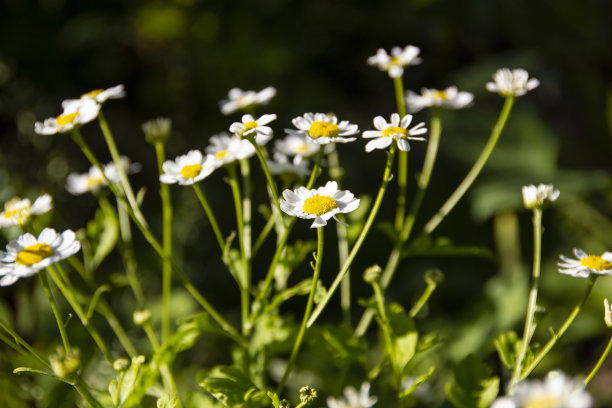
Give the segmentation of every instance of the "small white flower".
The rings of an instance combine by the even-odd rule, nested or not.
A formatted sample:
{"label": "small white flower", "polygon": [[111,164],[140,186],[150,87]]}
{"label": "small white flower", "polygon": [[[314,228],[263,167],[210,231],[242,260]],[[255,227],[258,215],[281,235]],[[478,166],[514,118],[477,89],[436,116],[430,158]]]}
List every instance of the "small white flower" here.
{"label": "small white flower", "polygon": [[48,118],[41,122],[35,122],[35,132],[44,135],[50,135],[58,133],[64,133],[69,131],[76,127],[89,122],[95,119],[99,113],[101,107],[94,99],[88,98],[81,100],[67,100],[62,103],[64,110],[62,114],[53,118]]}
{"label": "small white flower", "polygon": [[581,249],[576,248],[572,251],[577,259],[572,259],[560,254],[560,260],[557,265],[558,265],[560,273],[567,274],[576,277],[588,277],[592,274],[603,275],[608,275],[612,274],[612,252],[604,252],[601,256],[588,254]]}
{"label": "small white flower", "polygon": [[266,105],[276,94],[276,89],[273,87],[267,87],[259,92],[251,91],[244,91],[239,88],[232,88],[228,94],[228,98],[219,102],[219,104],[221,111],[224,115],[228,115],[240,110],[247,109],[255,105]]}
{"label": "small white flower", "polygon": [[410,151],[410,146],[407,140],[427,140],[422,137],[414,137],[418,135],[428,132],[423,121],[409,130],[408,129],[413,117],[412,115],[406,115],[400,120],[399,114],[395,113],[391,115],[389,124],[382,116],[375,117],[373,121],[376,131],[370,130],[363,132],[363,138],[375,138],[366,144],[365,149],[368,153],[375,149],[384,149],[390,146],[394,139],[397,141],[398,148],[403,151]]}
{"label": "small white flower", "polygon": [[287,173],[294,173],[300,176],[308,176],[310,172],[307,161],[303,160],[302,156],[297,155],[290,161],[286,155],[279,152],[274,152],[273,160],[266,160],[268,168],[271,174],[276,175]]}
{"label": "small white flower", "polygon": [[504,97],[513,96],[521,96],[525,94],[529,91],[539,86],[539,81],[535,78],[529,79],[529,75],[527,71],[523,69],[517,69],[511,70],[507,68],[504,68],[497,70],[493,77],[494,82],[488,82],[486,85],[486,89],[491,92],[495,92]]}
{"label": "small white flower", "polygon": [[187,154],[179,156],[173,161],[171,160],[165,161],[162,166],[164,174],[160,175],[160,181],[167,184],[177,183],[180,185],[191,185],[205,178],[213,172],[216,167],[214,166],[212,156],[208,155],[205,158],[199,150],[190,150]]}
{"label": "small white flower", "polygon": [[417,65],[421,63],[421,58],[418,57],[420,50],[417,46],[408,45],[403,49],[399,47],[393,47],[390,55],[383,49],[378,49],[376,54],[367,58],[367,63],[370,65],[377,66],[379,69],[388,73],[389,77],[394,78],[402,76],[404,70],[403,67],[411,65]]}
{"label": "small white flower", "polygon": [[4,211],[0,213],[0,228],[16,225],[23,225],[28,222],[32,215],[37,215],[45,213],[49,211],[53,208],[52,197],[48,194],[43,194],[35,200],[32,205],[29,199],[23,199],[16,197],[5,203],[4,207]]}
{"label": "small white flower", "polygon": [[[69,193],[75,195],[80,195],[89,192],[95,192],[102,186],[107,184],[102,172],[96,166],[91,166],[88,172],[83,174],[73,173],[69,174],[66,180],[66,188]],[[107,179],[114,183],[119,183],[120,179],[119,173],[114,162],[103,165],[103,169]],[[128,174],[133,174],[141,170],[141,166],[139,163],[130,164],[130,159],[125,156],[121,156],[120,159],[123,169]]]}
{"label": "small white flower", "polygon": [[117,99],[122,98],[126,95],[124,89],[124,84],[119,85],[105,89],[96,89],[81,95],[80,99],[74,99],[66,100],[62,102],[62,107],[65,109],[73,104],[81,102],[88,99],[93,100],[99,104],[103,104],[105,102],[109,99]]}
{"label": "small white flower", "polygon": [[591,397],[584,389],[584,385],[582,381],[578,379],[573,380],[569,378],[563,373],[557,370],[553,370],[548,373],[543,381],[535,380],[523,381],[517,385],[512,395],[496,399],[490,408],[516,408],[535,407],[558,408],[590,408],[593,402]]}
{"label": "small white flower", "polygon": [[364,382],[361,386],[360,390],[358,394],[355,388],[351,386],[346,387],[344,390],[344,399],[337,399],[333,397],[328,397],[327,402],[328,408],[369,408],[375,405],[377,401],[377,397],[369,395],[370,387],[370,383]]}
{"label": "small white flower", "polygon": [[246,114],[241,117],[241,122],[235,122],[230,126],[229,131],[242,138],[251,135],[255,136],[255,142],[259,145],[264,145],[272,138],[273,132],[271,128],[266,125],[276,119],[276,114],[269,114],[263,115],[256,120],[251,114]]}
{"label": "small white flower", "polygon": [[338,123],[338,118],[334,115],[329,115],[322,113],[305,113],[304,115],[294,118],[291,123],[298,129],[284,129],[288,134],[297,136],[308,137],[316,144],[345,143],[355,141],[356,137],[346,137],[357,134],[359,131],[358,126],[347,121],[342,121]]}
{"label": "small white flower", "polygon": [[320,146],[313,141],[310,137],[303,135],[288,134],[284,139],[278,140],[275,141],[275,150],[280,153],[287,156],[294,156],[309,157],[314,155],[319,152]]}
{"label": "small white flower", "polygon": [[435,106],[447,109],[460,109],[466,107],[472,103],[474,96],[472,93],[461,91],[460,93],[454,85],[443,90],[431,89],[423,88],[420,95],[412,91],[408,91],[406,97],[406,102],[408,110],[413,113],[417,112],[424,108]]}
{"label": "small white flower", "polygon": [[59,234],[53,228],[44,228],[37,238],[30,233],[26,233],[8,243],[6,247],[6,252],[0,251],[0,286],[7,286],[11,285],[21,278],[33,275],[43,268],[75,254],[80,250],[81,246],[73,231],[67,230]]}
{"label": "small white flower", "polygon": [[604,301],[604,320],[606,324],[609,328],[612,328],[612,310],[609,302],[607,298],[605,298]]}
{"label": "small white flower", "polygon": [[560,194],[560,190],[555,190],[553,184],[539,184],[538,186],[532,185],[527,185],[522,187],[522,193],[524,206],[528,209],[541,208],[545,205],[556,201]]}
{"label": "small white flower", "polygon": [[241,139],[235,135],[230,135],[226,133],[221,133],[210,137],[210,145],[206,147],[206,153],[212,157],[215,168],[217,168],[229,163],[247,158],[253,156],[255,153],[255,149],[251,143],[247,140]]}
{"label": "small white flower", "polygon": [[283,198],[279,201],[281,210],[290,215],[306,219],[315,219],[310,228],[318,228],[326,225],[328,220],[339,213],[346,213],[351,212],[358,208],[360,200],[355,198],[351,192],[347,190],[339,190],[336,182],[330,181],[323,187],[310,190],[304,187],[293,190],[284,190],[282,194]]}

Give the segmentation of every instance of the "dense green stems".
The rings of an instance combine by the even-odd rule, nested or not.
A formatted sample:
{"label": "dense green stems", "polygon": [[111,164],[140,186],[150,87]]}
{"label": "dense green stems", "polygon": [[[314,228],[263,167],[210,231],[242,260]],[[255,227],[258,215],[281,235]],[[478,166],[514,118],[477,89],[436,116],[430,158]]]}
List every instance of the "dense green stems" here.
{"label": "dense green stems", "polygon": [[127,280],[139,306],[139,307],[143,307],[145,302],[145,297],[137,271],[137,266],[132,241],[132,235],[128,211],[127,202],[117,199],[117,207],[120,233],[121,237],[121,245],[119,246],[125,267]]}
{"label": "dense green stems", "polygon": [[612,337],[611,337],[605,349],[594,368],[591,371],[584,381],[584,384],[586,387],[598,372],[604,363],[608,356],[612,350]]}
{"label": "dense green stems", "polygon": [[243,137],[247,139],[253,146],[255,150],[257,156],[260,162],[262,169],[263,170],[271,193],[273,197],[275,207],[280,210],[279,197],[277,187],[275,182],[271,174],[267,165],[266,160],[261,150],[260,146],[256,143],[255,139],[255,135],[253,133]]}
{"label": "dense green stems", "polygon": [[547,343],[542,347],[538,353],[530,362],[528,366],[523,369],[518,379],[520,381],[526,378],[547,354],[566,331],[571,325],[580,312],[587,300],[598,277],[597,275],[591,275],[584,295],[580,302],[576,305],[570,314],[556,333],[554,333]]}
{"label": "dense green stems", "polygon": [[[397,175],[398,191],[397,206],[395,220],[395,230],[399,232],[403,226],[406,203],[407,178],[408,174],[408,152],[404,151],[400,151],[398,155],[398,170]],[[406,115],[405,101],[404,97],[403,80],[401,76],[393,78],[398,113],[401,119]]]}
{"label": "dense green stems", "polygon": [[493,128],[488,141],[480,155],[464,179],[439,210],[428,222],[424,228],[425,234],[431,234],[439,224],[448,214],[467,191],[481,171],[494,149],[505,126],[515,100],[515,96],[507,96],[497,121]]}
{"label": "dense green stems", "polygon": [[196,182],[192,186],[207,216],[222,252],[224,251],[225,247],[225,242],[216,220],[216,218],[205,196],[200,187]]}
{"label": "dense green stems", "polygon": [[[1,328],[12,337],[14,341],[17,348],[21,350],[21,347],[25,348],[30,354],[29,355],[34,358],[46,368],[50,370],[51,368],[50,363],[39,354],[21,337],[11,328],[4,323],[0,319],[0,328]],[[10,344],[5,341],[5,343]]]}
{"label": "dense green stems", "polygon": [[103,407],[100,402],[95,399],[89,390],[88,386],[77,376],[72,384],[73,386],[81,396],[89,405],[90,407],[99,408]]}
{"label": "dense green stems", "polygon": [[290,357],[285,371],[282,378],[279,383],[277,390],[277,394],[280,394],[284,387],[286,381],[294,366],[302,341],[307,329],[307,323],[311,313],[317,286],[321,269],[324,245],[324,228],[320,226],[317,230],[317,249],[316,258],[312,280],[312,286],[310,291],[301,325],[294,343]]}
{"label": "dense green stems", "polygon": [[[165,183],[160,183],[160,194],[162,206],[163,237],[162,241],[164,256],[162,260],[162,342],[164,343],[169,339],[171,332],[170,313],[171,305],[172,271],[172,225],[173,211],[170,196],[169,185]],[[166,158],[164,145],[164,141],[156,141],[154,145],[155,147],[159,175],[163,174],[163,164]]]}
{"label": "dense green stems", "polygon": [[[389,322],[386,311],[384,297],[382,290],[378,282],[372,282],[372,286],[375,294],[376,305],[380,320],[379,324],[383,333],[383,336],[386,343],[391,356],[395,355],[395,350],[394,344],[392,338]],[[392,361],[392,366],[395,378],[395,379],[399,384],[400,378],[400,374],[398,371],[396,364]]]}
{"label": "dense green stems", "polygon": [[542,227],[542,209],[537,207],[533,209],[533,237],[534,243],[533,258],[532,277],[530,287],[528,303],[522,339],[520,344],[520,348],[516,357],[513,372],[508,385],[508,394],[512,393],[514,387],[519,380],[521,373],[523,361],[529,349],[529,344],[535,329],[535,313],[537,305],[537,298],[539,285],[541,264],[541,249]]}
{"label": "dense green stems", "polygon": [[253,246],[251,255],[253,258],[258,251],[265,241],[265,240],[274,227],[275,224],[280,214],[277,212],[273,212],[267,220],[264,226],[256,240]]}
{"label": "dense green stems", "polygon": [[231,188],[234,205],[236,216],[237,227],[237,231],[239,242],[241,256],[244,257],[244,222],[242,203],[242,198],[240,189],[240,185],[238,179],[234,163],[232,163],[226,167],[230,176],[229,183]]}
{"label": "dense green stems", "polygon": [[244,287],[241,291],[241,299],[243,330],[247,334],[251,327],[249,319],[250,305],[250,296],[249,292],[251,285],[251,281],[252,267],[251,263],[252,255],[252,232],[251,228],[252,212],[252,206],[251,197],[252,191],[249,159],[241,159],[240,166],[243,183],[242,206],[243,228],[242,237],[242,245],[243,251],[242,256],[244,279]]}
{"label": "dense green stems", "polygon": [[369,215],[363,227],[361,232],[353,246],[346,261],[342,266],[336,277],[329,288],[323,300],[317,306],[308,322],[308,327],[312,326],[330,300],[341,281],[348,272],[353,261],[361,247],[373,223],[382,203],[389,182],[391,178],[391,171],[394,159],[396,148],[394,143],[387,153],[387,159],[382,179],[382,182],[371,210]]}
{"label": "dense green stems", "polygon": [[38,275],[42,285],[44,291],[47,296],[58,327],[66,353],[69,353],[71,349],[70,343],[65,329],[65,325],[58,307],[54,296],[52,291],[49,285],[46,273],[44,270],[38,273]]}

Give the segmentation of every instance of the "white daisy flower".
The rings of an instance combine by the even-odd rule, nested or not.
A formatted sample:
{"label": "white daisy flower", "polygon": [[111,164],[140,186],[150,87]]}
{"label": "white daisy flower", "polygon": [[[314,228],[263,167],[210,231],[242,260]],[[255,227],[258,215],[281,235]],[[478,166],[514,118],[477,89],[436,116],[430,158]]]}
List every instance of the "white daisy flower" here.
{"label": "white daisy flower", "polygon": [[572,380],[560,371],[555,370],[548,373],[543,381],[537,380],[524,381],[518,384],[512,395],[496,399],[490,408],[523,408],[527,407],[566,408],[590,408],[593,403],[592,397],[585,391],[583,381],[576,379]]}
{"label": "white daisy flower", "polygon": [[319,152],[320,146],[309,137],[302,135],[289,134],[283,139],[275,141],[275,150],[280,153],[286,156],[294,156],[309,157],[314,155]]}
{"label": "white daisy flower", "polygon": [[48,118],[41,122],[35,122],[35,132],[42,135],[50,135],[58,133],[64,133],[69,131],[75,127],[89,122],[95,119],[99,113],[100,109],[100,105],[94,100],[89,98],[81,100],[67,100],[62,103],[64,110],[62,114],[53,118]]}
{"label": "white daisy flower", "polygon": [[359,394],[353,386],[349,386],[344,389],[344,399],[337,399],[333,397],[327,397],[327,408],[369,408],[375,405],[377,401],[377,397],[369,395],[370,387],[370,383],[364,382],[361,386]]}
{"label": "white daisy flower", "polygon": [[242,138],[254,134],[256,143],[259,145],[265,145],[272,137],[273,132],[271,128],[266,125],[277,118],[275,114],[265,114],[256,120],[251,114],[246,114],[241,117],[241,122],[235,122],[230,126],[229,131]]}
{"label": "white daisy flower", "polygon": [[282,211],[290,215],[306,219],[315,219],[310,228],[318,228],[326,225],[328,220],[332,217],[338,221],[334,216],[339,213],[346,213],[351,212],[358,208],[360,200],[355,198],[353,194],[347,190],[338,190],[337,182],[329,181],[325,186],[317,189],[310,190],[304,187],[301,187],[292,191],[288,189],[283,191],[282,196],[284,197],[280,201],[280,207]]}
{"label": "white daisy flower", "polygon": [[612,252],[604,252],[601,256],[588,254],[581,249],[576,248],[572,251],[577,259],[572,259],[563,255],[560,255],[560,260],[557,265],[558,265],[560,273],[567,274],[576,277],[588,277],[592,274],[603,275],[608,275],[612,274]]}
{"label": "white daisy flower", "polygon": [[255,105],[266,105],[276,94],[276,89],[273,87],[267,87],[258,92],[250,90],[246,92],[239,88],[232,88],[228,93],[228,98],[219,102],[219,104],[221,111],[224,115],[229,115],[239,110],[243,110],[251,107]]}
{"label": "white daisy flower", "polygon": [[539,86],[539,81],[535,78],[529,79],[529,75],[527,71],[523,69],[517,69],[511,70],[507,68],[504,68],[497,70],[493,77],[494,82],[488,82],[486,85],[486,89],[491,92],[495,92],[504,97],[511,96],[521,96],[525,94],[529,91]]}
{"label": "white daisy flower", "polygon": [[522,187],[522,193],[524,205],[528,209],[541,208],[545,205],[556,201],[560,194],[560,190],[555,190],[553,184],[539,184],[538,186],[532,185],[527,185]]}
{"label": "white daisy flower", "polygon": [[251,143],[247,140],[241,139],[235,135],[230,135],[226,133],[221,133],[210,137],[210,145],[206,147],[206,153],[212,157],[215,168],[221,167],[226,164],[253,156],[255,153],[255,149]]}
{"label": "white daisy flower", "polygon": [[420,50],[417,46],[408,45],[403,49],[399,47],[393,47],[390,55],[383,49],[378,49],[376,55],[368,57],[367,62],[370,65],[377,66],[379,69],[388,73],[389,77],[394,78],[401,77],[404,71],[403,67],[411,65],[417,65],[421,63],[422,59],[418,57]]}
{"label": "white daisy flower", "polygon": [[447,109],[460,109],[466,107],[472,103],[474,96],[472,93],[463,91],[459,92],[456,86],[452,86],[442,90],[423,88],[420,95],[412,91],[408,91],[405,100],[409,111],[413,113],[417,112],[424,108],[435,106]]}
{"label": "white daisy flower", "polygon": [[322,113],[306,113],[302,116],[296,117],[291,121],[298,130],[290,129],[284,129],[288,134],[298,136],[309,137],[315,144],[344,143],[355,141],[356,137],[346,137],[359,133],[358,126],[347,121],[342,121],[338,123],[338,118],[334,115],[329,115]]}
{"label": "white daisy flower", "polygon": [[13,284],[20,278],[27,277],[33,275],[43,268],[75,254],[80,250],[81,246],[73,231],[67,230],[59,234],[53,228],[44,228],[37,238],[30,233],[26,233],[11,241],[6,247],[6,252],[0,251],[0,286],[8,286]]}
{"label": "white daisy flower", "polygon": [[310,171],[308,168],[308,163],[302,156],[296,155],[291,161],[285,154],[278,152],[274,152],[273,156],[273,160],[266,160],[268,168],[271,174],[278,175],[285,173],[293,173],[304,177],[309,175]]}
{"label": "white daisy flower", "polygon": [[370,130],[363,132],[363,138],[374,138],[366,144],[365,149],[368,153],[375,149],[384,149],[390,146],[394,139],[397,141],[398,148],[403,151],[410,151],[410,146],[407,140],[426,140],[425,138],[416,136],[427,132],[424,122],[420,123],[408,130],[408,127],[412,120],[413,116],[409,114],[400,119],[399,114],[395,113],[391,115],[389,124],[382,116],[375,117],[373,121],[374,127],[378,130]]}
{"label": "white daisy flower", "polygon": [[109,99],[117,99],[122,98],[126,95],[124,89],[124,84],[119,85],[105,89],[96,89],[91,91],[84,94],[78,99],[72,99],[66,100],[62,102],[62,107],[65,109],[72,107],[74,104],[78,104],[86,100],[92,100],[96,102],[101,105],[102,104]]}
{"label": "white daisy flower", "polygon": [[23,225],[28,222],[32,215],[37,215],[45,213],[49,211],[53,208],[52,197],[48,194],[43,194],[35,200],[33,204],[31,203],[29,199],[23,199],[16,197],[5,203],[4,210],[0,214],[0,228],[16,225]]}
{"label": "white daisy flower", "polygon": [[212,157],[208,154],[205,158],[199,150],[190,150],[187,154],[179,156],[173,161],[171,160],[165,161],[162,165],[162,169],[165,174],[160,175],[160,181],[167,184],[177,183],[181,185],[191,185],[205,178],[213,172],[215,168]]}
{"label": "white daisy flower", "polygon": [[[66,188],[69,193],[73,195],[80,195],[89,192],[95,192],[102,186],[107,184],[103,174],[97,167],[91,166],[88,173],[81,173],[83,174],[73,173],[69,174],[66,180]],[[114,162],[111,162],[104,165],[103,168],[107,179],[114,183],[120,183],[120,177]],[[120,159],[123,169],[128,174],[133,174],[141,170],[141,165],[138,163],[130,163],[130,159],[125,156],[121,156]]]}

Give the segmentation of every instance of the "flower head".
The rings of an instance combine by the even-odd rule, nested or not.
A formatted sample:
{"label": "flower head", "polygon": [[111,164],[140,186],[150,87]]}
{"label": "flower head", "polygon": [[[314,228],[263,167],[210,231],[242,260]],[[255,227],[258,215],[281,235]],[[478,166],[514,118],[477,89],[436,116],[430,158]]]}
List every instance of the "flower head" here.
{"label": "flower head", "polygon": [[36,274],[39,270],[71,256],[75,254],[80,250],[81,246],[73,231],[67,230],[59,234],[53,228],[44,228],[37,238],[30,233],[26,233],[9,242],[6,247],[6,252],[0,251],[0,286],[10,286],[20,278],[27,277]]}
{"label": "flower head", "polygon": [[215,168],[217,168],[229,163],[247,158],[252,156],[255,154],[255,150],[252,144],[247,140],[242,139],[235,135],[230,135],[226,133],[221,133],[210,137],[210,145],[206,147],[206,153],[212,157]]}
{"label": "flower head", "polygon": [[347,190],[339,190],[336,182],[330,181],[323,187],[310,190],[304,187],[293,190],[284,190],[282,194],[283,198],[280,201],[280,207],[282,211],[290,215],[306,219],[315,219],[310,228],[318,228],[326,225],[328,220],[339,213],[346,213],[351,212],[358,208],[360,200],[355,198],[353,194]]}
{"label": "flower head", "polygon": [[527,209],[542,208],[547,204],[556,201],[560,194],[560,190],[555,190],[553,184],[539,184],[538,186],[532,185],[522,186],[522,193],[524,205]]}
{"label": "flower head", "polygon": [[390,146],[394,139],[397,141],[398,148],[403,151],[410,151],[410,146],[407,140],[427,140],[422,137],[414,137],[418,135],[428,132],[423,121],[410,129],[407,129],[412,120],[412,115],[406,115],[400,120],[399,114],[395,113],[391,115],[389,124],[382,116],[375,117],[373,121],[374,126],[377,130],[370,130],[363,132],[363,138],[374,138],[366,144],[365,149],[368,153],[375,149],[384,149]]}
{"label": "flower head", "polygon": [[77,101],[81,101],[89,99],[93,100],[99,104],[103,104],[105,102],[109,99],[117,99],[122,98],[126,95],[124,89],[124,84],[120,84],[111,88],[103,89],[97,89],[93,90],[81,95],[80,99],[66,100],[61,104],[64,108],[69,105]]}
{"label": "flower head", "polygon": [[295,156],[308,157],[312,156],[318,152],[321,147],[316,143],[310,137],[303,135],[288,134],[284,139],[276,140],[275,145],[275,150],[280,153],[287,156]]}
{"label": "flower head", "polygon": [[[66,180],[66,188],[69,193],[73,195],[80,195],[89,192],[96,192],[102,186],[107,185],[106,178],[113,183],[118,183],[120,179],[119,173],[114,161],[103,165],[104,174],[95,166],[91,166],[88,173],[70,173]],[[123,168],[129,175],[140,171],[141,167],[140,163],[131,163],[129,158],[125,156],[121,156],[120,161]]]}
{"label": "flower head", "polygon": [[215,170],[212,157],[208,154],[205,158],[199,150],[190,150],[187,154],[179,156],[173,161],[171,160],[165,161],[162,166],[163,173],[160,177],[160,182],[168,184],[177,183],[181,185],[191,185],[205,178]]}
{"label": "flower head", "polygon": [[303,160],[302,156],[296,156],[291,160],[285,155],[277,151],[273,155],[273,160],[266,160],[268,168],[271,174],[276,175],[287,173],[293,173],[302,176],[308,176],[310,172],[307,161]]}
{"label": "flower head", "polygon": [[459,92],[455,85],[442,90],[422,88],[421,95],[409,90],[406,96],[406,102],[408,110],[413,113],[419,111],[424,108],[435,106],[447,109],[460,109],[466,107],[472,103],[474,95],[471,93],[463,91]]}
{"label": "flower head", "polygon": [[52,197],[48,194],[43,194],[35,200],[32,205],[29,199],[23,199],[16,197],[5,203],[4,210],[0,214],[0,227],[6,227],[16,225],[23,225],[28,222],[32,215],[37,215],[45,213],[49,211],[53,208]]}
{"label": "flower head", "polygon": [[327,402],[328,408],[369,408],[375,405],[377,401],[377,397],[369,395],[370,387],[370,383],[364,382],[361,386],[359,394],[353,386],[349,386],[344,389],[344,399],[337,399],[333,397],[328,397]]}
{"label": "flower head", "polygon": [[266,105],[276,94],[276,89],[273,87],[267,87],[258,92],[252,91],[244,91],[239,88],[232,88],[228,93],[228,98],[219,102],[219,104],[221,111],[224,115],[228,115],[238,110],[244,110],[256,105]]}
{"label": "flower head", "polygon": [[529,75],[527,71],[523,69],[517,69],[511,70],[507,68],[504,68],[497,70],[493,77],[494,82],[488,82],[486,85],[486,89],[491,92],[495,92],[504,97],[513,96],[521,96],[525,94],[529,91],[539,86],[539,81],[535,78],[529,79]]}
{"label": "flower head", "polygon": [[263,115],[256,120],[251,114],[246,114],[241,117],[241,122],[235,122],[230,126],[229,131],[242,138],[253,135],[257,144],[260,145],[265,145],[272,137],[273,132],[271,128],[266,125],[276,119],[276,114],[269,114]]}
{"label": "flower head", "polygon": [[346,137],[359,133],[358,126],[347,121],[342,121],[338,123],[338,118],[334,115],[329,115],[322,113],[305,113],[304,115],[295,118],[291,121],[297,129],[284,129],[288,134],[298,136],[307,137],[316,144],[345,143],[355,141],[356,137]]}
{"label": "flower head", "polygon": [[409,45],[404,48],[396,47],[392,47],[390,56],[384,49],[378,49],[376,54],[367,58],[367,63],[370,65],[377,66],[379,69],[388,73],[389,77],[394,78],[401,77],[404,71],[403,67],[411,65],[417,65],[421,63],[421,58],[419,57],[420,49],[415,46]]}
{"label": "flower head", "polygon": [[100,105],[95,100],[90,98],[75,100],[67,100],[62,103],[64,110],[62,114],[56,117],[46,119],[42,122],[35,122],[35,132],[44,135],[50,135],[58,133],[64,133],[69,131],[76,127],[89,122],[95,119],[99,113],[100,109]]}
{"label": "flower head", "polygon": [[506,397],[496,399],[490,408],[522,408],[526,407],[569,408],[588,408],[592,406],[592,398],[584,389],[583,381],[569,378],[563,373],[557,370],[553,370],[548,373],[543,381],[537,380],[524,381],[518,384],[512,394]]}
{"label": "flower head", "polygon": [[172,127],[172,123],[171,119],[164,117],[160,117],[155,119],[150,120],[142,124],[141,127],[145,135],[145,140],[149,143],[154,144],[158,142],[165,142],[169,138],[171,131]]}
{"label": "flower head", "polygon": [[557,265],[558,265],[560,273],[567,274],[576,277],[588,277],[592,274],[601,275],[608,275],[612,274],[612,252],[604,252],[601,256],[588,254],[581,249],[576,248],[572,251],[577,259],[572,259],[560,254],[560,260]]}

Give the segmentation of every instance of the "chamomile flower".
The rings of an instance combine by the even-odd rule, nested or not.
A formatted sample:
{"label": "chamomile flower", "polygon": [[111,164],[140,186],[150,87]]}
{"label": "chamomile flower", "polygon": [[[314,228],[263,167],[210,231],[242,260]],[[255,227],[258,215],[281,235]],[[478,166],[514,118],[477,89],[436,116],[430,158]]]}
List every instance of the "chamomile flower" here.
{"label": "chamomile flower", "polygon": [[560,194],[560,190],[555,190],[553,184],[539,184],[538,186],[532,185],[522,186],[522,193],[524,205],[527,209],[541,208],[545,205],[556,201]]}
{"label": "chamomile flower", "polygon": [[52,228],[44,228],[37,238],[29,233],[25,233],[9,243],[6,247],[6,252],[0,251],[0,286],[8,286],[13,284],[20,278],[27,277],[36,274],[39,270],[77,253],[81,247],[80,243],[76,238],[75,233],[71,230],[67,230],[59,234]]}
{"label": "chamomile flower", "polygon": [[303,135],[288,134],[284,139],[276,140],[275,145],[275,150],[280,153],[287,156],[294,156],[309,157],[314,155],[319,152],[320,146],[313,141],[310,137]]}
{"label": "chamomile flower", "polygon": [[190,150],[187,154],[179,156],[173,161],[171,160],[165,161],[162,165],[162,169],[165,174],[160,175],[160,181],[167,184],[177,183],[181,185],[191,185],[203,179],[212,173],[216,168],[213,163],[212,157],[208,155],[205,158],[199,150]]}
{"label": "chamomile flower", "polygon": [[524,381],[518,384],[512,395],[496,399],[490,408],[517,408],[536,407],[559,408],[588,408],[592,406],[592,398],[584,389],[583,381],[576,379],[572,380],[559,370],[553,370],[548,373],[543,381],[537,380],[532,380]]}
{"label": "chamomile flower", "polygon": [[94,100],[90,98],[82,100],[69,100],[62,103],[64,110],[62,114],[56,117],[46,119],[42,122],[35,122],[35,132],[42,135],[50,135],[58,133],[64,133],[69,131],[76,127],[89,122],[95,119],[99,113],[100,109],[100,105]]}
{"label": "chamomile flower", "polygon": [[109,99],[117,99],[125,97],[124,84],[119,85],[105,89],[96,89],[88,92],[84,94],[78,99],[74,99],[66,100],[62,102],[62,107],[65,109],[73,105],[89,99],[94,101],[101,105]]}
{"label": "chamomile flower", "polygon": [[276,175],[287,173],[293,173],[302,176],[308,176],[310,172],[307,161],[302,158],[304,157],[297,155],[290,160],[285,154],[278,152],[274,152],[273,156],[273,160],[266,160],[268,168],[271,174]]}
{"label": "chamomile flower", "polygon": [[230,126],[229,131],[242,138],[248,136],[254,136],[255,140],[258,145],[264,145],[272,138],[273,130],[268,126],[264,126],[277,119],[275,114],[269,114],[263,115],[256,120],[251,114],[246,114],[241,117],[241,122],[235,122]]}
{"label": "chamomile flower", "polygon": [[504,68],[497,70],[493,77],[494,82],[488,82],[485,87],[488,91],[497,93],[503,97],[514,96],[521,96],[525,94],[529,91],[539,86],[539,81],[535,78],[529,79],[529,75],[527,71],[523,69],[517,69],[511,70],[507,68]]}
{"label": "chamomile flower", "polygon": [[310,190],[304,187],[293,190],[284,190],[282,194],[283,198],[280,201],[280,207],[282,211],[290,215],[306,219],[315,219],[310,228],[318,228],[326,225],[328,220],[339,213],[346,213],[351,212],[358,208],[360,200],[355,198],[353,194],[347,190],[338,190],[337,182],[330,181],[323,187]]}
{"label": "chamomile flower", "polygon": [[403,67],[411,65],[417,65],[421,63],[421,58],[419,57],[420,49],[415,46],[409,45],[404,48],[396,47],[392,47],[390,56],[384,49],[378,49],[376,54],[367,58],[367,63],[370,65],[377,66],[379,69],[388,73],[389,77],[394,78],[401,77],[404,71]]}
{"label": "chamomile flower", "polygon": [[247,140],[241,139],[235,135],[230,135],[226,133],[221,133],[211,137],[209,146],[206,147],[206,153],[212,157],[215,168],[217,168],[237,160],[241,160],[252,156],[255,154],[255,150],[252,144]]}
{"label": "chamomile flower", "polygon": [[456,86],[452,86],[442,90],[423,88],[420,95],[412,91],[408,91],[406,97],[406,102],[408,110],[413,113],[417,112],[425,108],[434,106],[449,109],[460,109],[466,107],[472,103],[474,96],[472,93],[463,91],[459,92]]}
{"label": "chamomile flower", "polygon": [[592,274],[601,275],[608,275],[612,274],[612,252],[604,252],[601,256],[588,254],[581,249],[576,248],[573,250],[574,256],[578,259],[573,259],[560,254],[560,260],[557,265],[558,265],[560,273],[567,274],[576,277],[588,277]]}
{"label": "chamomile flower", "polygon": [[365,382],[360,386],[359,394],[353,386],[349,386],[344,389],[344,399],[337,399],[333,397],[328,397],[327,402],[327,408],[369,408],[375,405],[377,401],[377,397],[369,395],[370,387],[370,383]]}
{"label": "chamomile flower", "polygon": [[33,215],[37,215],[45,213],[49,211],[53,208],[52,197],[48,194],[43,194],[35,200],[33,205],[29,199],[23,199],[16,197],[5,203],[4,210],[0,214],[0,228],[16,225],[25,225]]}
{"label": "chamomile flower", "polygon": [[373,121],[374,127],[378,130],[370,130],[363,132],[363,138],[374,138],[366,144],[365,149],[368,153],[375,149],[384,149],[390,146],[395,139],[399,149],[403,151],[410,151],[410,146],[407,140],[426,140],[425,138],[415,136],[428,132],[423,121],[410,129],[408,129],[413,117],[412,115],[406,115],[400,120],[399,114],[395,113],[391,115],[389,124],[382,116],[375,117]]}
{"label": "chamomile flower", "polygon": [[315,144],[344,143],[355,141],[356,137],[347,137],[357,134],[359,131],[358,126],[347,121],[339,121],[335,115],[329,115],[322,113],[305,113],[304,115],[294,118],[291,123],[298,129],[284,129],[289,134],[298,136],[309,137]]}
{"label": "chamomile flower", "polygon": [[246,92],[239,88],[232,88],[228,93],[228,98],[219,102],[219,104],[221,111],[224,115],[228,115],[240,110],[244,110],[250,108],[255,105],[266,105],[276,94],[276,89],[273,87],[267,87],[258,92],[250,90]]}
{"label": "chamomile flower", "polygon": [[[102,186],[107,184],[104,176],[100,170],[95,166],[91,166],[88,173],[70,173],[66,180],[66,188],[69,193],[73,195],[80,195],[89,192],[96,192]],[[107,179],[113,183],[117,183],[121,180],[115,162],[111,162],[102,166]],[[141,167],[140,163],[131,163],[129,158],[125,156],[121,156],[120,161],[124,170],[128,174],[132,174],[140,171]]]}

